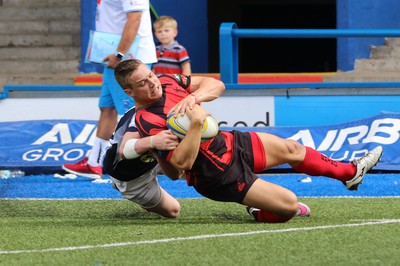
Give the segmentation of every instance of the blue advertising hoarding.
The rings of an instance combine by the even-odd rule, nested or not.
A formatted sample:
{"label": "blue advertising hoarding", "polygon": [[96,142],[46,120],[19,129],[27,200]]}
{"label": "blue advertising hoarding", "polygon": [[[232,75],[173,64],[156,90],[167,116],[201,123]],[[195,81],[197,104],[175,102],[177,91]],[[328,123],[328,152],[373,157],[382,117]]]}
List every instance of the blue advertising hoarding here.
{"label": "blue advertising hoarding", "polygon": [[[62,164],[74,162],[83,158],[90,150],[93,144],[96,132],[97,122],[89,120],[36,120],[38,121],[0,122],[0,169],[34,169],[38,171],[48,169],[61,170]],[[392,113],[386,112],[376,116],[340,124],[328,126],[292,127],[261,127],[253,128],[249,127],[225,128],[220,129],[227,130],[236,129],[244,131],[255,131],[272,133],[281,137],[296,140],[319,151],[333,159],[341,161],[350,161],[363,155],[369,150],[379,145],[383,145],[384,153],[380,162],[374,170],[400,171],[400,113]],[[282,168],[289,168],[289,166],[282,166]]]}

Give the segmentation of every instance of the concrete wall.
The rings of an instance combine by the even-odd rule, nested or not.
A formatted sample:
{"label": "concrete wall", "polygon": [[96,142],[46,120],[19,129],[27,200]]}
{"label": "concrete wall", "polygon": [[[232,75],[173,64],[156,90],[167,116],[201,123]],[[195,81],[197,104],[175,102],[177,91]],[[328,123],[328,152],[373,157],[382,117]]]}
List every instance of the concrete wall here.
{"label": "concrete wall", "polygon": [[[398,0],[359,0],[355,1],[343,0],[337,0],[337,28],[352,28],[356,29],[363,28],[381,28],[396,29],[400,28],[400,15],[399,17],[400,3]],[[355,59],[364,58],[368,58],[370,55],[370,45],[381,45],[385,42],[383,38],[344,38],[342,39],[338,39],[338,70],[345,71],[353,70]]]}
{"label": "concrete wall", "polygon": [[80,0],[65,0],[61,1],[47,0],[34,1],[28,0],[0,0],[0,92],[2,91],[5,84],[73,84],[74,78],[78,73],[79,60],[80,54]]}

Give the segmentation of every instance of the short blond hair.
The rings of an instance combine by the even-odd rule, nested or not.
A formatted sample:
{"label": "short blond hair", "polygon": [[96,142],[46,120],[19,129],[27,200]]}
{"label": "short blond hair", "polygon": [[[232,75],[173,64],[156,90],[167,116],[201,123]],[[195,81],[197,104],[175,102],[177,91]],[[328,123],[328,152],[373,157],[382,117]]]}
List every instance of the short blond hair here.
{"label": "short blond hair", "polygon": [[170,26],[171,28],[176,29],[178,28],[178,24],[176,20],[172,17],[170,16],[159,16],[161,17],[157,18],[153,24],[154,29],[156,30],[164,26]]}

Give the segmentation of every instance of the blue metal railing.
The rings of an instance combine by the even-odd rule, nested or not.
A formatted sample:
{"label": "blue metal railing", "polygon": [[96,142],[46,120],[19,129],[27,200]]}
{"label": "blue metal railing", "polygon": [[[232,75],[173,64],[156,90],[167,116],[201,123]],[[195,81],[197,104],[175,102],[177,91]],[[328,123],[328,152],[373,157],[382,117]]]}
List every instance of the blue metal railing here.
{"label": "blue metal railing", "polygon": [[346,82],[298,83],[282,83],[250,84],[238,84],[238,65],[239,60],[238,49],[238,38],[321,38],[376,37],[400,37],[400,30],[394,29],[238,29],[235,23],[222,23],[220,27],[220,42],[219,46],[220,52],[220,71],[221,79],[226,85],[227,89],[253,89],[276,88],[386,88],[390,87],[395,88],[400,88],[400,82]]}

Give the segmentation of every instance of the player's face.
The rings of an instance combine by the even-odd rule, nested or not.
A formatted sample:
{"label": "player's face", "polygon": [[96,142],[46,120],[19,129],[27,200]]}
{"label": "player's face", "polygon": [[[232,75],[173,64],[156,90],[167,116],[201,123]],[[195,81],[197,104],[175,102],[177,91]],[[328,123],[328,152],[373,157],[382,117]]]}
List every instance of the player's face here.
{"label": "player's face", "polygon": [[125,92],[134,98],[136,105],[139,106],[151,103],[157,101],[162,95],[162,87],[160,82],[158,78],[145,64],[141,64],[138,68],[130,77],[130,82],[132,85],[132,89]]}

